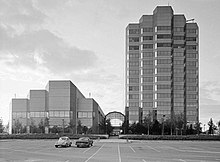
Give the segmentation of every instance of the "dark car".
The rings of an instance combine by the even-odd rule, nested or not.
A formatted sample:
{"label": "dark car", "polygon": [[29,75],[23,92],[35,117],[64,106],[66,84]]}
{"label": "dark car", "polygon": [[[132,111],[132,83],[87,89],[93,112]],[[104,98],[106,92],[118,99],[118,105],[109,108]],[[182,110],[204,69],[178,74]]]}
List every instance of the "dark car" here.
{"label": "dark car", "polygon": [[93,140],[88,137],[82,137],[78,139],[75,144],[78,146],[76,147],[89,147],[93,145]]}
{"label": "dark car", "polygon": [[63,147],[70,147],[72,143],[70,139],[68,138],[70,137],[67,137],[63,136],[65,137],[60,137],[58,141],[55,143],[55,147],[60,147],[58,146]]}

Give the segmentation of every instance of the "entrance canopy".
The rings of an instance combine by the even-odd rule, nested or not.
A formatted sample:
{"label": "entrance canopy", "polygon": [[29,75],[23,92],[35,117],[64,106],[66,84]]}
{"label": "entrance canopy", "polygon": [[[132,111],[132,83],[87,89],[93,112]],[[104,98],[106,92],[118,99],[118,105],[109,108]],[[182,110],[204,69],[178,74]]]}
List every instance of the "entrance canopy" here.
{"label": "entrance canopy", "polygon": [[112,111],[114,112],[110,112],[105,116],[106,120],[110,119],[111,125],[114,127],[119,127],[123,125],[121,124],[123,124],[125,120],[125,116],[120,112]]}

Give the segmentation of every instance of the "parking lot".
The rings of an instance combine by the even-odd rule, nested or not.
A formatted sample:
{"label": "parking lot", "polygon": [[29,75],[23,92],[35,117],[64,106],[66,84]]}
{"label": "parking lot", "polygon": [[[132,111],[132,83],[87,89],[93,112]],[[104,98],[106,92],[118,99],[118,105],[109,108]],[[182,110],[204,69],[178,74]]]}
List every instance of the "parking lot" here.
{"label": "parking lot", "polygon": [[26,162],[152,162],[158,161],[169,162],[194,162],[205,161],[212,162],[220,161],[220,141],[130,141],[115,139],[108,139],[106,140],[94,140],[94,146],[87,148],[77,148],[74,144],[70,147],[64,148],[55,148],[54,144],[57,140],[0,140],[0,161],[2,162],[6,161],[21,162],[25,161]]}

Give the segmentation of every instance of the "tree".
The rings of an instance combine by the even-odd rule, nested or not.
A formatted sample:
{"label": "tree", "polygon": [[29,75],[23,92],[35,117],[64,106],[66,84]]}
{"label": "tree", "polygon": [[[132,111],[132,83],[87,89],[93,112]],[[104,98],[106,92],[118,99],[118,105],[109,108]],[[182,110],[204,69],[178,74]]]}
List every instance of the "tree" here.
{"label": "tree", "polygon": [[213,122],[212,118],[210,118],[210,122],[209,120],[208,125],[209,127],[208,134],[214,134],[214,130],[216,130],[217,129]]}
{"label": "tree", "polygon": [[196,122],[194,126],[196,133],[196,134],[200,134],[202,130],[201,124],[203,123],[200,122]]}
{"label": "tree", "polygon": [[87,126],[83,126],[82,131],[84,134],[87,134],[88,128]]}
{"label": "tree", "polygon": [[143,122],[143,126],[147,129],[147,133],[149,136],[150,132],[150,125],[152,125],[152,122],[151,113],[149,110],[149,114],[148,112],[147,116],[145,116]]}
{"label": "tree", "polygon": [[106,125],[106,133],[110,135],[110,134],[113,130],[113,128],[111,124],[110,119],[107,119],[105,123]]}
{"label": "tree", "polygon": [[31,117],[30,121],[31,119],[30,126],[30,133],[37,133],[37,125],[36,127],[35,122]]}
{"label": "tree", "polygon": [[14,128],[14,132],[17,133],[21,133],[22,127],[22,123],[17,119],[16,121],[15,119]]}
{"label": "tree", "polygon": [[0,119],[0,132],[1,134],[4,130],[3,121],[4,120]]}
{"label": "tree", "polygon": [[44,133],[45,129],[45,124],[42,118],[40,122],[38,125],[38,127],[40,131],[40,133]]}
{"label": "tree", "polygon": [[156,120],[154,120],[152,128],[152,133],[153,135],[157,135],[161,134],[161,124]]}
{"label": "tree", "polygon": [[220,119],[217,123],[218,128],[219,130],[218,129],[219,133],[218,131],[219,135],[220,135]]}
{"label": "tree", "polygon": [[68,128],[71,129],[72,135],[76,126],[74,123],[74,120],[72,118],[69,123],[69,124]]}
{"label": "tree", "polygon": [[181,112],[180,114],[176,114],[174,117],[174,126],[176,130],[176,136],[178,134],[178,130],[181,131],[182,131],[184,123],[184,116]]}
{"label": "tree", "polygon": [[82,132],[83,127],[82,124],[81,120],[78,120],[77,131],[78,134],[81,134]]}

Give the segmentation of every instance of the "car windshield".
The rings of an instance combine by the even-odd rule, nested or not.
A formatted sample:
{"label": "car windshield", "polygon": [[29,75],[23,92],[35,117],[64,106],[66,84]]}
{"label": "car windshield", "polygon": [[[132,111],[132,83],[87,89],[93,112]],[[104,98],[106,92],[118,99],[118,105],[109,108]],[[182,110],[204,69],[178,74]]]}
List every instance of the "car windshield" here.
{"label": "car windshield", "polygon": [[67,137],[62,137],[58,140],[67,140]]}

